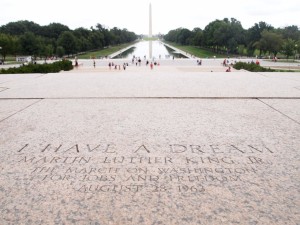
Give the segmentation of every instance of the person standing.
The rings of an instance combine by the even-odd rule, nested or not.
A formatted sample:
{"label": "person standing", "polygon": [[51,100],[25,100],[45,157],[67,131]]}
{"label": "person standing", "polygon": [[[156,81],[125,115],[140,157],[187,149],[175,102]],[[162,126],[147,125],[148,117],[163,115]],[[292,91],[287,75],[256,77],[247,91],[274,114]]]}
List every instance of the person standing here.
{"label": "person standing", "polygon": [[76,56],[75,59],[75,67],[78,67],[78,60]]}
{"label": "person standing", "polygon": [[153,63],[151,61],[150,65],[151,71],[153,68]]}

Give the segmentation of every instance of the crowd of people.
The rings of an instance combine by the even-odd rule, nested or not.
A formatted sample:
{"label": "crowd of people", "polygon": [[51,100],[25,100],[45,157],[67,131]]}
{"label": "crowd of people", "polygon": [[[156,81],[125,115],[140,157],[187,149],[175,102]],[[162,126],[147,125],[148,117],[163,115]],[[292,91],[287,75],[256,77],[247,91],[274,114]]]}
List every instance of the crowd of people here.
{"label": "crowd of people", "polygon": [[[113,70],[111,69],[118,70],[126,70],[128,66],[133,66],[138,67],[145,66],[151,69],[152,71],[155,67],[156,66],[160,66],[160,62],[154,59],[151,60],[146,58],[146,55],[142,58],[133,56],[132,59],[125,62],[120,62],[120,60],[107,60],[101,61],[100,65],[104,66],[103,65],[103,63],[107,62],[108,64],[109,70]],[[225,58],[221,63],[225,68],[226,66],[226,72],[231,72],[233,67],[233,65],[237,63],[237,60],[233,59]],[[260,65],[260,62],[257,58],[256,61],[252,59],[251,61],[248,61],[248,63]],[[198,66],[202,66],[203,62],[201,58],[198,58],[196,62]],[[79,66],[77,57],[75,57],[75,67]],[[96,63],[95,59],[93,59],[92,64],[95,69],[96,67]],[[206,64],[208,62],[205,62],[205,66]]]}
{"label": "crowd of people", "polygon": [[[113,62],[109,62],[109,64],[108,65],[110,70],[113,69],[117,70],[121,70],[121,65],[120,64],[116,64]],[[126,68],[130,65],[127,63],[123,63],[122,67],[124,71],[125,69],[126,71]]]}
{"label": "crowd of people", "polygon": [[[142,66],[142,63],[144,60],[145,66],[150,67],[150,69],[153,69],[155,65],[156,66],[160,66],[160,63],[155,61],[150,61],[146,59],[146,57],[145,56],[143,61],[142,60],[140,57],[136,57],[134,55],[131,61],[132,67],[133,65],[138,66]],[[113,67],[115,70],[119,69],[119,70],[121,69],[120,65],[117,65],[113,62],[109,62],[108,64],[110,71]],[[129,63],[123,63],[123,70],[127,70],[126,69],[129,65]]]}
{"label": "crowd of people", "polygon": [[[148,68],[148,65],[150,69],[153,69],[155,65],[156,66],[160,66],[160,63],[154,60],[152,61],[146,59],[146,57],[144,57],[144,60],[142,61],[140,57],[135,57],[135,55],[132,59],[132,67],[133,65],[138,66],[142,66],[143,61]],[[117,70],[121,70],[122,67],[124,71],[125,70],[129,65],[128,61],[120,64],[116,64],[116,61],[109,61],[108,64],[109,70],[113,70],[111,69]],[[75,57],[74,61],[74,65],[77,69],[79,66],[78,59],[79,58]],[[95,69],[96,67],[96,62],[94,58],[93,59],[92,64]]]}

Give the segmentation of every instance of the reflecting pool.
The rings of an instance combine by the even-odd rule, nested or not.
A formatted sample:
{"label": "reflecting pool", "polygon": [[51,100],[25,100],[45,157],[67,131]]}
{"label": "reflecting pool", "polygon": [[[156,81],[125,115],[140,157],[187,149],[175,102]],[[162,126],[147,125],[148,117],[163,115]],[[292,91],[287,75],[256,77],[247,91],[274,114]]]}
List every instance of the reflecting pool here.
{"label": "reflecting pool", "polygon": [[177,53],[172,49],[164,45],[162,42],[158,41],[141,41],[137,43],[131,48],[113,58],[121,58],[132,59],[133,57],[137,57],[151,59],[169,59],[174,57],[175,58],[187,58],[181,54]]}

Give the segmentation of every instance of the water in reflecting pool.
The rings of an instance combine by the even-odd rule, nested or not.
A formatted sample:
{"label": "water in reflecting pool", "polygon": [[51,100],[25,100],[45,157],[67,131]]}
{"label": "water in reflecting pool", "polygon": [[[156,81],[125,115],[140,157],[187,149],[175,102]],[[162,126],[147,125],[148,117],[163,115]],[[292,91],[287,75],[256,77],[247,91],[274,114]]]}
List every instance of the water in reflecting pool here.
{"label": "water in reflecting pool", "polygon": [[136,57],[151,59],[160,59],[179,58],[184,58],[186,57],[182,55],[177,53],[172,49],[164,45],[162,42],[158,41],[142,41],[137,43],[131,48],[113,58],[122,58],[131,59],[135,56]]}

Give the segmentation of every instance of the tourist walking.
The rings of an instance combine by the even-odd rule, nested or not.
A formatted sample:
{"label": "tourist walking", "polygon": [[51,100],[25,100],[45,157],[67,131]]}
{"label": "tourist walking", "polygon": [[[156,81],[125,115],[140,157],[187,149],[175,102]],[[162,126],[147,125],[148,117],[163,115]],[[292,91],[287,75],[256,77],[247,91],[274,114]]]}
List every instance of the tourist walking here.
{"label": "tourist walking", "polygon": [[153,68],[153,63],[151,61],[150,65],[151,71]]}
{"label": "tourist walking", "polygon": [[75,67],[78,67],[78,60],[76,56],[75,59]]}

